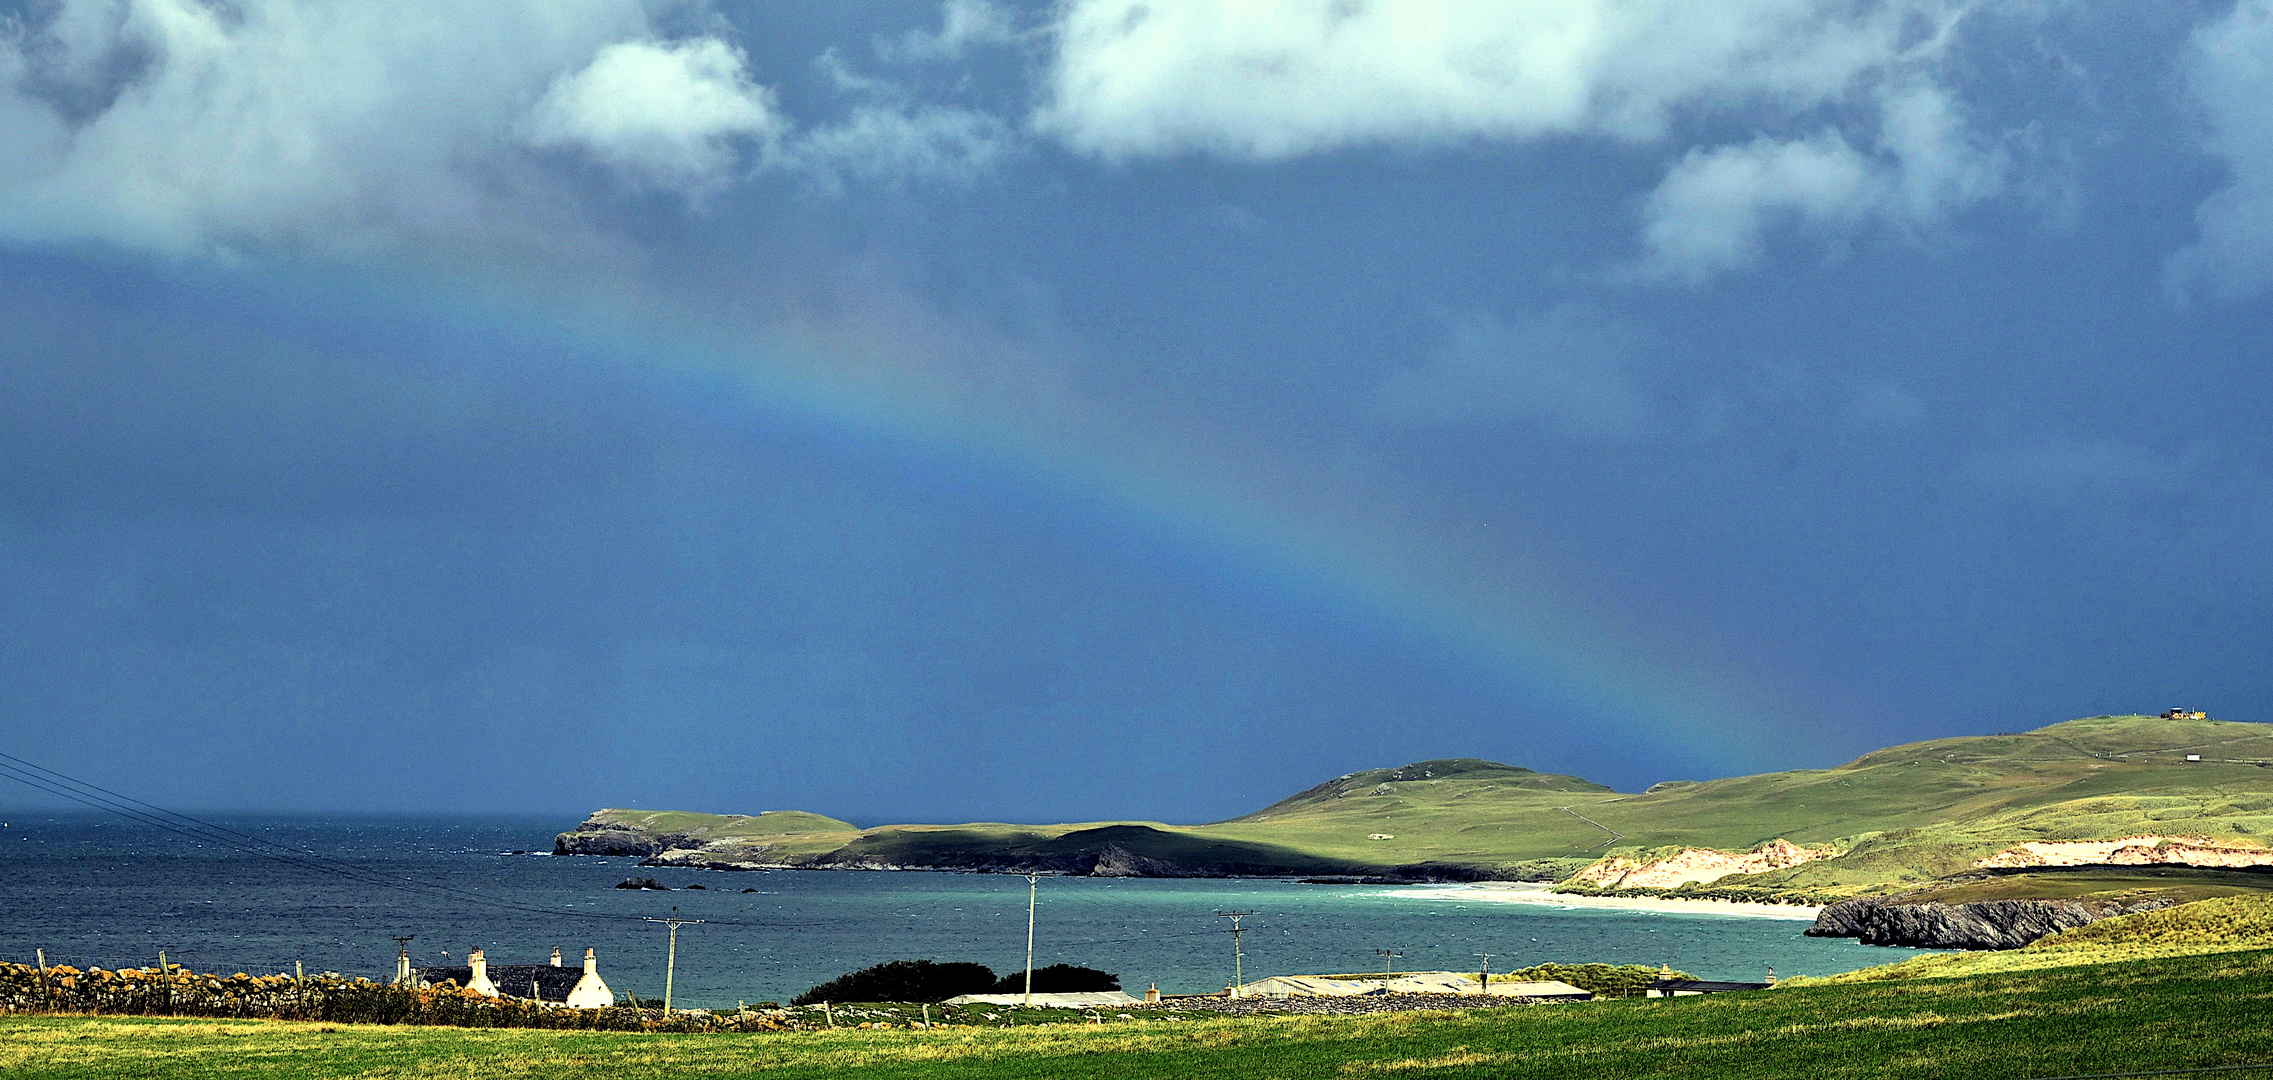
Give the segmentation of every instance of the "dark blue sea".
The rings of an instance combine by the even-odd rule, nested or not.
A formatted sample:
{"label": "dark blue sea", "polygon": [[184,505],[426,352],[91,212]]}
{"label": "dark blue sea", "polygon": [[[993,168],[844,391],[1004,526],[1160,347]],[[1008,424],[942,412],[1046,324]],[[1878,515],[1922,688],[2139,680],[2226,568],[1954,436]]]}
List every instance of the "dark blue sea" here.
{"label": "dark blue sea", "polygon": [[[319,867],[269,859],[108,817],[21,813],[0,828],[0,959],[29,961],[43,948],[50,963],[111,967],[153,964],[159,951],[200,971],[264,973],[331,970],[383,978],[393,971],[394,935],[409,935],[416,963],[443,963],[479,946],[494,963],[541,963],[555,945],[573,962],[591,946],[612,989],[654,997],[663,991],[667,931],[638,918],[678,915],[708,921],[680,929],[674,1000],[695,1007],[783,999],[847,971],[895,958],[976,961],[1006,974],[1024,964],[1028,883],[1023,877],[923,872],[791,871],[739,873],[638,868],[635,859],[508,854],[549,851],[553,834],[576,823],[564,818],[249,817],[212,819],[216,824],[337,863]],[[1483,952],[1497,971],[1548,961],[1669,964],[1703,978],[1759,980],[1772,965],[1779,976],[1829,974],[1903,959],[1913,952],[1802,936],[1806,921],[1548,908],[1462,899],[1460,889],[1304,885],[1297,882],[1043,878],[1037,903],[1036,966],[1067,962],[1115,971],[1131,991],[1199,992],[1223,988],[1232,976],[1232,939],[1218,910],[1253,910],[1243,939],[1245,976],[1377,970],[1376,949],[1402,950],[1398,970],[1474,970]],[[675,891],[638,893],[612,887],[629,876],[656,877]]]}

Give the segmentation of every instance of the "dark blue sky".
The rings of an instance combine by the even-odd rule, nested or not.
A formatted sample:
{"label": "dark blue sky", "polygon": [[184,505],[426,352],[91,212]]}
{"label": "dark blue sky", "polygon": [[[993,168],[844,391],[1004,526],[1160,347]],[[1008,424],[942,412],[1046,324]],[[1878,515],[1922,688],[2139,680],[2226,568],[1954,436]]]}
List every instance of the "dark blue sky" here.
{"label": "dark blue sky", "polygon": [[1054,5],[497,4],[454,16],[298,0],[0,4],[0,425],[0,749],[166,804],[193,808],[582,811],[603,805],[823,812],[872,820],[1222,818],[1347,770],[1481,755],[1619,785],[1834,763],[1883,744],[2181,705],[2262,721],[2273,580],[2273,379],[2273,6],[1758,2],[1244,6],[1080,0]]}

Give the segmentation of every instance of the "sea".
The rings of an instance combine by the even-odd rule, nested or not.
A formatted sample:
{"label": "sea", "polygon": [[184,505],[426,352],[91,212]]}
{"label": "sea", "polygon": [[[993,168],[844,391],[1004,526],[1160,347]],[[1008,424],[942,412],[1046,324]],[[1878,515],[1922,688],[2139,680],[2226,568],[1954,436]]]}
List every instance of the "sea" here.
{"label": "sea", "polygon": [[[0,960],[114,968],[170,961],[201,972],[274,974],[295,968],[388,978],[400,946],[420,965],[459,963],[477,947],[494,963],[544,963],[556,946],[570,965],[594,948],[601,975],[616,992],[661,998],[668,976],[675,1006],[710,1007],[783,1000],[840,974],[894,959],[979,962],[1007,975],[1026,965],[1030,883],[1025,876],[907,871],[700,871],[639,867],[635,858],[549,856],[552,836],[576,822],[552,817],[210,817],[226,844],[108,816],[18,812],[0,825]],[[1767,975],[1826,975],[1904,959],[1914,951],[1802,936],[1805,920],[1560,908],[1482,900],[1463,886],[1394,887],[1308,884],[1290,880],[1181,880],[1044,877],[1032,885],[1033,965],[1074,964],[1115,972],[1132,993],[1219,991],[1236,977],[1378,971],[1513,969],[1544,962],[1668,965],[1704,979],[1759,981]],[[622,881],[651,876],[671,891],[619,890]]]}

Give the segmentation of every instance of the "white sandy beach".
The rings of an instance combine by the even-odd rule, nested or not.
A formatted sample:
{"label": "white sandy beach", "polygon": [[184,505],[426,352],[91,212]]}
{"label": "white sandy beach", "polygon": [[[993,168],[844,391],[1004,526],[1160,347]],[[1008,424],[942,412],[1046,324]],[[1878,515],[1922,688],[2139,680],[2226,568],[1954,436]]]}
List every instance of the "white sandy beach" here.
{"label": "white sandy beach", "polygon": [[1822,909],[1816,906],[1770,904],[1697,899],[1629,898],[1602,897],[1551,893],[1552,884],[1520,882],[1485,882],[1454,886],[1396,890],[1392,895],[1429,900],[1520,903],[1573,908],[1595,908],[1666,913],[1701,914],[1812,921]]}

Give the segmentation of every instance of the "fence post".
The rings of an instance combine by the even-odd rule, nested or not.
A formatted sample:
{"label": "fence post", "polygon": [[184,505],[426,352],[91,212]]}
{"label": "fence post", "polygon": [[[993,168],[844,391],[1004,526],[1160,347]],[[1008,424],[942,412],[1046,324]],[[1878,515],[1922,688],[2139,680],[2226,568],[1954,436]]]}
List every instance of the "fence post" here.
{"label": "fence post", "polygon": [[47,1000],[50,1011],[55,1011],[55,997],[53,988],[48,980],[43,948],[36,950],[39,973],[39,978],[43,995]]}

